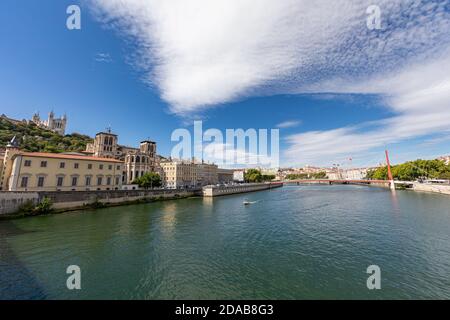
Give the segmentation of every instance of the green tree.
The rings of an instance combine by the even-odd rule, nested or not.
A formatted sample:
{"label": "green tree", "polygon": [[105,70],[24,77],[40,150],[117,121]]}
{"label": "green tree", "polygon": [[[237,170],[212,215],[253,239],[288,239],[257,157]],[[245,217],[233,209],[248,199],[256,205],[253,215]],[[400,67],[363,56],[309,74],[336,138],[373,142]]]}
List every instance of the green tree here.
{"label": "green tree", "polygon": [[250,169],[245,172],[244,178],[246,182],[254,183],[263,181],[262,180],[262,175],[260,171],[261,170],[254,169]]}
{"label": "green tree", "polygon": [[309,179],[309,175],[305,173],[300,173],[302,174],[288,174],[286,177],[287,180],[300,180]]}
{"label": "green tree", "polygon": [[326,179],[327,177],[327,175],[325,171],[311,174],[304,173],[296,174],[290,174],[286,176],[286,179],[289,180],[297,180],[316,179]]}
{"label": "green tree", "polygon": [[45,197],[41,200],[41,201],[36,207],[34,211],[35,214],[46,214],[51,212],[52,210],[52,202],[49,198]]}
{"label": "green tree", "polygon": [[142,176],[134,181],[133,180],[133,184],[137,184],[140,186],[139,187],[147,189],[151,188],[160,187],[162,183],[161,182],[161,178],[159,174],[153,172],[149,172],[147,173],[146,173]]}
{"label": "green tree", "polygon": [[275,179],[277,177],[274,175],[262,175],[261,180],[265,182],[271,181]]}
{"label": "green tree", "polygon": [[312,174],[312,177],[315,179],[326,179],[327,177],[327,176],[326,172],[320,172]]}
{"label": "green tree", "polygon": [[244,177],[245,181],[251,183],[256,183],[270,181],[274,180],[276,176],[274,175],[266,175],[262,174],[260,170],[256,169],[250,169],[246,171]]}
{"label": "green tree", "polygon": [[33,123],[29,123],[25,121],[21,122],[14,122],[4,118],[0,118],[0,147],[6,146],[15,135],[19,140],[22,151],[37,152],[48,152],[52,153],[71,152],[80,152],[85,150],[87,143],[92,142],[92,138],[88,136],[76,133],[64,136],[61,136],[49,130],[37,126]]}

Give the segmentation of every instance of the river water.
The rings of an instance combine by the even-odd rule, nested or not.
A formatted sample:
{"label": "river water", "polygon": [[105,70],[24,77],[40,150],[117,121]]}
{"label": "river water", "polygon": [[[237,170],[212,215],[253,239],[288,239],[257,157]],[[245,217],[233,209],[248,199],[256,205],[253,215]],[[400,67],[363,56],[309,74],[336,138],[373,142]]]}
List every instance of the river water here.
{"label": "river water", "polygon": [[[273,190],[209,199],[195,198],[37,217],[8,221],[0,221],[0,299],[346,299],[418,299],[450,299],[450,197],[446,196],[405,191],[399,191],[394,195],[387,189],[353,186],[286,186]],[[68,265],[78,265],[81,270],[81,290],[68,290],[66,285]],[[366,281],[369,276],[366,272],[369,265],[378,265],[381,271],[381,290],[367,290]],[[245,198],[258,203],[248,206],[241,204]]]}

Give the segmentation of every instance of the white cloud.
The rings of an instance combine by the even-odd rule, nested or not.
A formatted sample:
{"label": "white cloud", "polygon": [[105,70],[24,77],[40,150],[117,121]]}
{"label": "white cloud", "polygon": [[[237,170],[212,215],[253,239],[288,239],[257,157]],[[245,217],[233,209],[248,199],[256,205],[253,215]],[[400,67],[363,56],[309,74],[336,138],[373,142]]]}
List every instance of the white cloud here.
{"label": "white cloud", "polygon": [[283,129],[296,127],[300,125],[302,122],[298,120],[289,120],[280,123],[275,126],[278,128],[283,128]]}
{"label": "white cloud", "polygon": [[[388,104],[397,115],[378,122],[364,123],[354,127],[339,128],[334,130],[311,132],[292,135],[287,138],[289,146],[285,153],[285,161],[292,163],[330,163],[337,157],[352,155],[377,147],[383,147],[389,144],[438,132],[447,131],[450,127],[450,55],[446,55],[427,64],[411,66],[399,74],[394,73],[383,78],[373,80],[363,84],[352,84],[348,87],[350,92],[363,93],[384,93],[390,95],[386,98]],[[337,81],[327,83],[337,91],[342,91],[339,87],[341,82]]]}
{"label": "white cloud", "polygon": [[97,53],[94,58],[94,60],[98,62],[109,63],[113,61],[109,53]]}
{"label": "white cloud", "polygon": [[[353,76],[379,72],[397,66],[415,51],[421,52],[439,41],[450,25],[444,3],[424,5],[415,0],[318,0],[314,1],[304,0],[188,0],[90,0],[102,15],[103,20],[135,38],[140,48],[140,65],[148,70],[147,79],[158,86],[163,98],[170,103],[174,112],[183,113],[226,102],[255,93],[306,91],[313,84],[337,75]],[[366,25],[366,8],[375,3],[380,5],[385,31],[369,31]]]}
{"label": "white cloud", "polygon": [[[360,127],[349,127],[326,131],[308,132],[288,137],[290,146],[286,152],[288,161],[317,161],[351,152],[360,152],[382,145],[438,131],[450,126],[449,102],[450,62],[445,54],[450,42],[450,15],[447,1],[391,0],[277,0],[163,0],[90,0],[103,21],[135,39],[138,45],[139,61],[134,61],[146,72],[146,80],[158,88],[163,99],[169,103],[172,111],[178,114],[185,114],[252,95],[312,93],[320,94],[355,93],[382,95],[396,116],[380,122],[362,132]],[[382,30],[368,30],[366,23],[366,8],[373,3],[381,7]]]}
{"label": "white cloud", "polygon": [[240,148],[233,144],[228,143],[212,142],[204,146],[203,155],[205,161],[218,164],[222,168],[243,168],[266,167],[271,168],[279,166],[279,154],[269,154],[258,153],[258,151],[254,152],[244,148]]}

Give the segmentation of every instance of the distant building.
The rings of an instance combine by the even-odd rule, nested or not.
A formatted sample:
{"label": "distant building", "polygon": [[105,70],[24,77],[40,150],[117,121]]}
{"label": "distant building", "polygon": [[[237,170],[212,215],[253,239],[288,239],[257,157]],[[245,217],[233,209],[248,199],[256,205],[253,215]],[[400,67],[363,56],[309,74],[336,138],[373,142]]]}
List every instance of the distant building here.
{"label": "distant building", "polygon": [[369,168],[354,168],[352,169],[348,169],[342,170],[342,175],[343,179],[350,180],[361,180],[366,179]]}
{"label": "distant building", "polygon": [[179,188],[186,188],[201,187],[209,185],[215,185],[221,183],[229,183],[233,181],[233,170],[221,169],[215,164],[203,162],[199,162],[195,160],[163,159],[160,163],[163,184],[168,188],[178,189]]}
{"label": "distant building", "polygon": [[218,168],[217,171],[218,178],[218,182],[221,184],[228,184],[233,182],[234,180],[234,173],[235,171],[231,169],[224,169]]}
{"label": "distant building", "polygon": [[245,180],[245,170],[234,170],[233,173],[233,180],[236,182],[244,182]]}
{"label": "distant building", "polygon": [[309,178],[314,174],[316,174],[324,172],[329,172],[333,174],[334,169],[320,167],[306,166],[305,167],[299,168],[281,168],[277,171],[276,175],[276,179],[279,180],[284,180],[290,175],[300,175],[306,177],[304,178]]}
{"label": "distant building", "polygon": [[326,170],[326,172],[328,179],[335,180],[363,180],[367,178],[367,175],[370,170],[377,169],[377,167],[365,167],[363,168],[346,168],[348,169],[340,168],[331,168]]}
{"label": "distant building", "polygon": [[198,182],[198,169],[195,163],[191,161],[177,160],[169,160],[160,163],[162,172],[162,180],[165,187],[173,189],[187,188],[191,188],[201,186]]}
{"label": "distant building", "polygon": [[218,166],[214,164],[204,163],[205,162],[199,163],[195,163],[195,161],[194,161],[197,171],[197,181],[199,186],[214,185],[219,183],[218,170]]}
{"label": "distant building", "polygon": [[450,165],[450,155],[446,156],[443,156],[438,158],[438,160],[443,161],[446,165]]}
{"label": "distant building", "polygon": [[43,121],[40,117],[39,113],[35,113],[33,116],[31,121],[40,127],[42,127],[50,130],[60,135],[64,136],[67,124],[67,119],[66,115],[64,115],[60,118],[56,118],[52,110],[48,115],[48,119]]}
{"label": "distant building", "polygon": [[325,170],[327,178],[327,179],[334,180],[338,180],[343,179],[342,176],[342,172],[337,168],[330,168]]}

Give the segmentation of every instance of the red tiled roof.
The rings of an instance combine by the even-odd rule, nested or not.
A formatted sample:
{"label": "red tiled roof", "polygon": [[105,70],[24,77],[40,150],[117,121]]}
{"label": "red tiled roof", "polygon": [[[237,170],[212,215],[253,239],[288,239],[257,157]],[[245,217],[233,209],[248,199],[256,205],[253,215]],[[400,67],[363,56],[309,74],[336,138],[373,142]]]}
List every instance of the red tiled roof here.
{"label": "red tiled roof", "polygon": [[108,158],[104,158],[89,156],[76,155],[62,154],[53,153],[31,152],[21,152],[20,155],[31,157],[52,158],[60,159],[77,160],[82,160],[99,161],[110,162],[119,163],[123,163],[122,161],[114,159]]}

